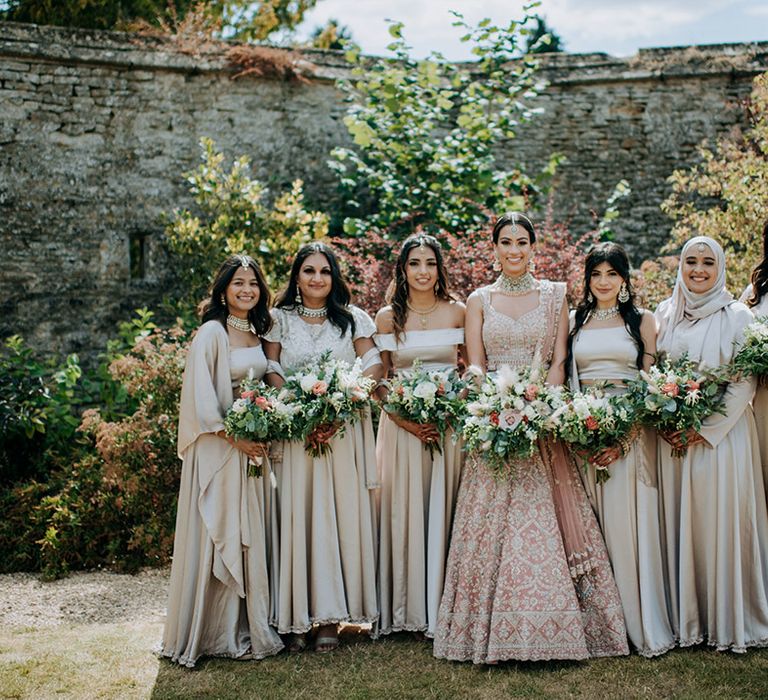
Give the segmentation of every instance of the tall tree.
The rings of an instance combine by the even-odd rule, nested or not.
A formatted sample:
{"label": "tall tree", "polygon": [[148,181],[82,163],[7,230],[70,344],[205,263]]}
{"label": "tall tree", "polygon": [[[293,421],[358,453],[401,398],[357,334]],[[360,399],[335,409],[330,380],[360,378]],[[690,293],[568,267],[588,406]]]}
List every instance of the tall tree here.
{"label": "tall tree", "polygon": [[279,31],[292,31],[303,19],[306,12],[314,7],[318,0],[74,0],[6,0],[6,9],[0,11],[0,20],[101,29],[130,29],[131,24],[142,21],[160,27],[172,27],[183,20],[187,13],[204,9],[211,17],[221,23],[222,36],[244,40],[264,40]]}
{"label": "tall tree", "polygon": [[536,24],[529,32],[525,46],[525,53],[552,53],[564,51],[564,44],[561,38],[550,28],[542,17],[537,15],[535,18]]}

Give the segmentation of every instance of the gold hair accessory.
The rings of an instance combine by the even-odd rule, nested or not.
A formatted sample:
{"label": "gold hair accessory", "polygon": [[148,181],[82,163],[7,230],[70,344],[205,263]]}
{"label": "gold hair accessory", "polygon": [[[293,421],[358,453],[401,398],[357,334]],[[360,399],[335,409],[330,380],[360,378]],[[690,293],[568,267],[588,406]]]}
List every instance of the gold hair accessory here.
{"label": "gold hair accessory", "polygon": [[424,236],[419,236],[418,239],[418,243],[419,243],[418,247],[420,251],[422,251],[426,250],[427,246],[426,244],[426,240]]}
{"label": "gold hair accessory", "polygon": [[244,255],[240,255],[236,256],[240,259],[240,266],[243,268],[247,268],[250,266],[248,256]]}

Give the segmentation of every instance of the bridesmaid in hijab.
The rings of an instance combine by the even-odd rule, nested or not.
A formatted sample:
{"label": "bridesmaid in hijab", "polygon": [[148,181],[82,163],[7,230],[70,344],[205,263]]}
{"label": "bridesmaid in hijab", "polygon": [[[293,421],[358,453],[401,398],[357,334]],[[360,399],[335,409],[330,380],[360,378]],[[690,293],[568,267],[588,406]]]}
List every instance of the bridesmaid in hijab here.
{"label": "bridesmaid in hijab", "polygon": [[[763,257],[752,273],[751,282],[743,293],[740,300],[748,306],[755,317],[768,317],[768,220],[764,226],[762,234],[763,246]],[[768,387],[762,382],[757,388],[753,402],[762,464],[764,481],[768,482]]]}
{"label": "bridesmaid in hijab", "polygon": [[[747,647],[768,644],[768,518],[756,431],[750,401],[755,390],[754,380],[748,378],[727,384],[724,411],[706,418],[700,431],[675,432],[661,435],[668,444],[659,440],[659,485],[666,541],[672,625],[682,647],[705,641],[719,650],[745,651]],[[743,340],[744,328],[754,319],[746,305],[735,301],[725,288],[726,260],[721,246],[711,238],[700,236],[687,241],[682,251],[673,296],[661,303],[656,313],[660,329],[658,351],[675,360],[684,355],[710,368],[729,362]],[[683,458],[672,457],[670,447],[689,447]]]}

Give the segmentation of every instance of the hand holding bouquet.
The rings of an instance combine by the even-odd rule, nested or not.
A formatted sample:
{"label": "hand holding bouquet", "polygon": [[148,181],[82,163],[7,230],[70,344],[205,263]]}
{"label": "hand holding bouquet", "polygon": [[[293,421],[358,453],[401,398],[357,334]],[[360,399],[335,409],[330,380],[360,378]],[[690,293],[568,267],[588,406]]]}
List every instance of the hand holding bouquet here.
{"label": "hand holding bouquet", "polygon": [[768,375],[768,317],[763,316],[747,326],[744,333],[744,342],[732,363],[733,370],[738,374],[755,375],[763,385]]}
{"label": "hand holding bouquet", "polygon": [[562,388],[545,385],[541,372],[537,369],[512,369],[505,365],[494,375],[488,375],[483,379],[479,389],[466,406],[467,415],[464,420],[462,434],[467,449],[481,454],[490,468],[498,474],[506,474],[512,461],[532,455],[537,448],[537,441],[544,431],[549,417],[562,402]]}
{"label": "hand holding bouquet", "polygon": [[[401,373],[389,382],[389,392],[383,407],[388,413],[392,413],[405,420],[434,429],[426,431],[427,441],[419,435],[433,455],[435,450],[442,453],[442,443],[448,430],[457,425],[463,414],[463,402],[459,396],[468,384],[460,378],[455,370],[425,370],[417,359],[411,371]],[[431,439],[435,433],[438,439]]]}
{"label": "hand holding bouquet", "polygon": [[[300,407],[291,401],[286,392],[279,391],[249,377],[241,386],[240,397],[236,399],[225,417],[224,425],[226,434],[236,439],[260,442],[288,439],[292,437],[294,417],[299,413]],[[262,457],[256,457],[255,462],[249,460],[249,475],[259,477],[262,473]]]}
{"label": "hand holding bouquet", "polygon": [[330,439],[339,431],[343,431],[347,423],[360,419],[365,408],[369,406],[370,395],[375,386],[375,381],[363,375],[360,358],[351,367],[347,362],[330,358],[330,352],[325,352],[317,362],[309,365],[288,377],[283,389],[301,408],[294,425],[294,434],[304,439],[308,450],[315,457],[328,452]]}
{"label": "hand holding bouquet", "polygon": [[692,438],[698,440],[694,434],[700,430],[703,422],[709,415],[722,411],[724,404],[723,387],[727,380],[723,371],[701,371],[696,363],[684,356],[674,361],[666,359],[646,372],[640,371],[640,379],[629,382],[630,394],[636,406],[639,420],[655,429],[673,446],[672,455],[676,457],[684,457]]}
{"label": "hand holding bouquet", "polygon": [[625,394],[615,395],[608,395],[603,387],[593,385],[582,392],[574,393],[564,404],[553,413],[549,421],[550,428],[556,437],[573,446],[577,451],[587,453],[588,461],[596,466],[596,478],[598,483],[606,481],[610,476],[607,470],[608,464],[599,463],[596,459],[603,451],[616,447],[621,453],[625,453],[628,440],[637,419],[633,403]]}

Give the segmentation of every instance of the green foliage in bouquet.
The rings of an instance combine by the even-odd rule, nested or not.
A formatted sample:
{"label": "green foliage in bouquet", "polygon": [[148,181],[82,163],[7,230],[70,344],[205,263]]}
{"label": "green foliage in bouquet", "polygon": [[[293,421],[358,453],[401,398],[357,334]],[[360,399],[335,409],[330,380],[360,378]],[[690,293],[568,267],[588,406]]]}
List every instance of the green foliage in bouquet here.
{"label": "green foliage in bouquet", "polygon": [[731,363],[733,372],[737,374],[753,375],[764,381],[768,374],[768,316],[757,317],[756,321],[747,326],[744,333],[744,342]]}
{"label": "green foliage in bouquet", "polygon": [[[318,360],[289,375],[283,387],[285,401],[300,406],[301,410],[294,415],[294,435],[307,440],[316,429],[328,426],[337,426],[339,435],[343,434],[347,425],[361,419],[366,409],[370,409],[370,395],[375,387],[375,381],[363,374],[359,357],[352,366],[341,360],[333,359],[327,350]],[[307,444],[307,449],[314,456],[325,454],[331,449],[327,442]]]}
{"label": "green foliage in bouquet", "polygon": [[[699,432],[706,417],[723,411],[725,387],[728,381],[727,368],[700,369],[698,364],[685,356],[676,360],[664,359],[647,372],[641,370],[639,379],[627,381],[630,396],[636,408],[638,420],[662,433],[669,433],[693,429]],[[672,449],[673,456],[682,457],[688,449]]]}
{"label": "green foliage in bouquet", "polygon": [[449,430],[458,429],[465,412],[465,402],[462,398],[463,392],[469,388],[469,383],[461,378],[455,370],[427,370],[422,367],[421,360],[416,360],[411,371],[399,374],[389,382],[389,392],[383,407],[387,412],[391,412],[416,423],[431,424],[435,427],[441,439],[437,444],[428,444],[431,454],[436,450],[442,454],[442,444]]}

